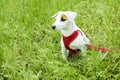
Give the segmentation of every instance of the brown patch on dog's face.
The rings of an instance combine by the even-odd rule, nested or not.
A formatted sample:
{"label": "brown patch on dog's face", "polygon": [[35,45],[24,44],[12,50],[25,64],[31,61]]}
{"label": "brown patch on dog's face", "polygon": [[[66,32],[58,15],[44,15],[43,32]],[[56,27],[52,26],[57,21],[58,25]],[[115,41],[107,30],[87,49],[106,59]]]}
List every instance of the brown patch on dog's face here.
{"label": "brown patch on dog's face", "polygon": [[61,17],[61,21],[66,21],[67,20],[67,16],[64,14],[62,14]]}

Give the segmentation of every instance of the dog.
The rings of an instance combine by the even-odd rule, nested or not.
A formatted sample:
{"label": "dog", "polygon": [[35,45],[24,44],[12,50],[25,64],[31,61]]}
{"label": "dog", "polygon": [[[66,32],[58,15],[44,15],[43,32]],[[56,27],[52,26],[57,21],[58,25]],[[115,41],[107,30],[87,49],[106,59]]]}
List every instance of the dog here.
{"label": "dog", "polygon": [[56,19],[57,20],[53,23],[52,28],[54,30],[60,30],[62,34],[61,42],[61,46],[62,56],[63,60],[64,60],[66,61],[69,54],[74,54],[78,53],[78,51],[84,52],[87,48],[85,48],[87,47],[85,46],[90,44],[90,40],[89,40],[81,29],[77,27],[77,25],[75,23],[74,19],[76,18],[77,14],[76,12],[67,11],[63,12],[65,11],[62,11],[58,12],[52,16],[52,17]]}
{"label": "dog", "polygon": [[[54,30],[60,30],[62,34],[61,41],[61,48],[63,61],[64,60],[66,61],[69,54],[77,54],[79,51],[84,52],[86,50],[93,50],[98,51],[104,53],[108,52],[112,52],[113,50],[110,50],[105,48],[97,47],[90,45],[90,41],[86,36],[82,30],[78,27],[77,26],[75,23],[74,19],[76,18],[77,14],[76,12],[68,11],[60,11],[58,12],[51,17],[56,19],[57,20],[53,23],[52,28]],[[119,52],[120,52],[120,48],[119,50],[114,50],[114,51]]]}

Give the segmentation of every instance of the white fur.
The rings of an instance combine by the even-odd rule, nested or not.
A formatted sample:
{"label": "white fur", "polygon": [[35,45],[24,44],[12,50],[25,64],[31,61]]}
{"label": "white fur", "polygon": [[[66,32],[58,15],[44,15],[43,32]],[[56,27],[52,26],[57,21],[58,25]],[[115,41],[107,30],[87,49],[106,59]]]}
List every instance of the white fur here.
{"label": "white fur", "polygon": [[[61,12],[57,12],[55,15],[51,16],[53,17],[57,20],[53,23],[53,26],[57,27],[54,29],[56,30],[60,30],[61,32],[64,36],[68,36],[72,34],[74,31],[79,30],[81,31],[83,35],[81,35],[80,31],[79,34],[77,38],[71,43],[69,47],[72,49],[79,49],[83,52],[85,49],[86,51],[86,45],[89,44],[89,40],[86,36],[76,25],[74,21],[75,18],[77,14],[76,12],[72,12],[68,11],[64,12],[60,11]],[[67,55],[68,57],[69,53],[65,47],[63,43],[63,41],[61,38],[61,42],[62,54],[62,58],[65,60],[67,60]],[[63,15],[64,13],[67,18],[67,20],[65,21],[61,21],[61,17],[62,13]]]}

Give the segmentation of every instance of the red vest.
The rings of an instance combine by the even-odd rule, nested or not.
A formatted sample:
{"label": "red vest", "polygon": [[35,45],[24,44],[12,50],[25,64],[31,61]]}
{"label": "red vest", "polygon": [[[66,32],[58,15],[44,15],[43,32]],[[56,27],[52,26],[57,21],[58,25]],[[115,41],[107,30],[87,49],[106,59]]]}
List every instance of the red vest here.
{"label": "red vest", "polygon": [[81,31],[80,30],[76,30],[78,31],[75,31],[70,35],[66,37],[67,36],[62,35],[63,42],[66,49],[70,51],[69,52],[72,54],[74,54],[78,53],[79,49],[75,50],[71,49],[69,46],[73,40],[74,41],[78,36],[80,31],[81,35],[83,35]]}

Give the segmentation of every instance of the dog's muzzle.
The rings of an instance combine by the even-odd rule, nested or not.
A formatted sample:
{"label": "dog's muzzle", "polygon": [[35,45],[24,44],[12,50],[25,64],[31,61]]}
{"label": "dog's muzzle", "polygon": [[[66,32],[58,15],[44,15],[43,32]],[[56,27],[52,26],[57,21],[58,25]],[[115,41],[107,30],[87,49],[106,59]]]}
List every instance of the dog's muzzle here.
{"label": "dog's muzzle", "polygon": [[55,27],[53,24],[52,29],[55,30],[56,26]]}

